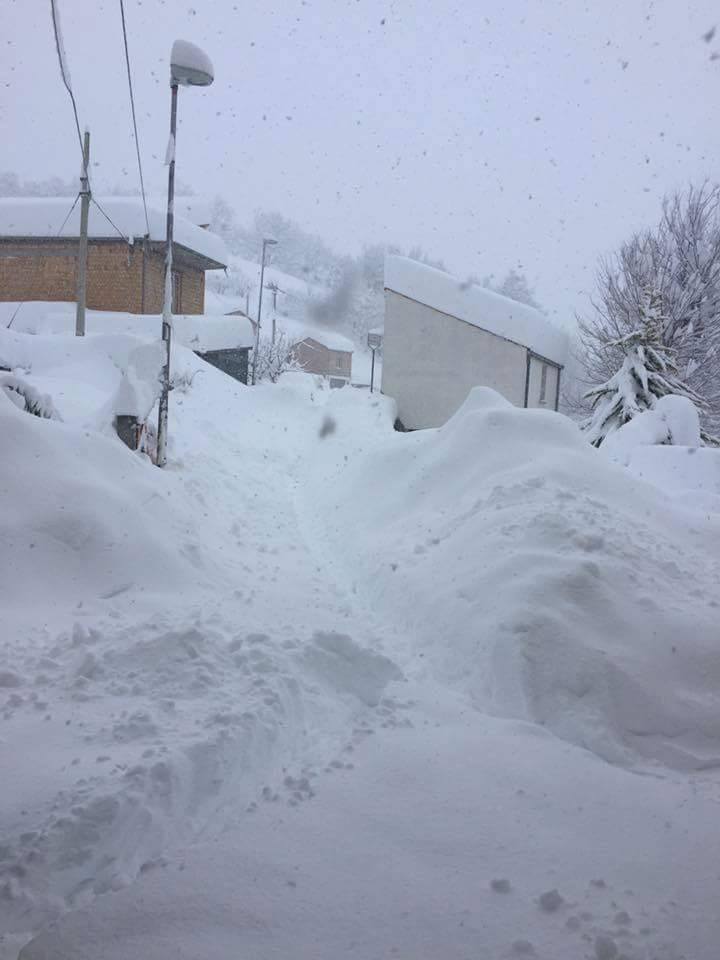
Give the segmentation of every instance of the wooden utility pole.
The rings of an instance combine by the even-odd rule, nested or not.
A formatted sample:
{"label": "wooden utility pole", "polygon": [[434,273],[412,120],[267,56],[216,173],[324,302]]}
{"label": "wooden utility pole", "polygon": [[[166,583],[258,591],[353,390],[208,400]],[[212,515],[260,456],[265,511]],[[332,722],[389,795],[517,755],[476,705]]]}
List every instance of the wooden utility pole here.
{"label": "wooden utility pole", "polygon": [[83,154],[83,166],[81,174],[81,191],[80,231],[77,272],[76,336],[85,336],[86,289],[87,265],[88,231],[89,207],[91,196],[89,177],[90,133],[86,128],[84,135]]}

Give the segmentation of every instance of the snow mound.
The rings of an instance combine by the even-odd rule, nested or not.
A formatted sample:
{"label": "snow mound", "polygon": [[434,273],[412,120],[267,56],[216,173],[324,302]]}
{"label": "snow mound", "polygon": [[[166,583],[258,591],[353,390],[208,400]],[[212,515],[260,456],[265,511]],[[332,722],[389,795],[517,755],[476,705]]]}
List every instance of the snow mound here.
{"label": "snow mound", "polygon": [[112,400],[113,414],[135,416],[141,421],[145,421],[159,397],[161,390],[161,377],[165,356],[164,344],[159,342],[143,344],[135,348],[128,358],[127,367],[122,376],[120,384]]}
{"label": "snow mound", "polygon": [[696,406],[690,399],[675,395],[666,395],[658,400],[653,408],[640,414],[606,437],[600,448],[607,457],[626,466],[628,465],[634,452],[638,447],[652,445],[674,445],[698,448],[701,444],[700,420]]}
{"label": "snow mound", "polygon": [[30,416],[0,396],[0,432],[4,451],[0,463],[0,543],[6,556],[12,558],[0,580],[0,606],[7,612],[12,608],[31,610],[37,601],[37,585],[42,582],[44,599],[64,607],[107,594],[132,581],[137,589],[169,591],[188,581],[188,569],[182,566],[164,535],[171,515],[163,492],[146,466],[117,441],[58,422]]}
{"label": "snow mound", "polygon": [[708,447],[660,446],[638,446],[632,451],[628,466],[632,474],[651,483],[677,499],[683,500],[693,509],[720,514],[720,449]]}
{"label": "snow mound", "polygon": [[558,735],[616,762],[633,763],[639,756],[690,769],[720,763],[720,649],[717,643],[717,610],[720,603],[719,518],[690,520],[661,493],[613,464],[587,444],[571,420],[547,410],[518,410],[474,390],[467,402],[442,429],[413,434],[377,449],[345,471],[344,486],[336,485],[334,522],[343,532],[344,547],[356,575],[372,586],[372,601],[394,618],[408,623],[410,651],[420,673],[427,671],[468,692],[481,709],[540,722]]}

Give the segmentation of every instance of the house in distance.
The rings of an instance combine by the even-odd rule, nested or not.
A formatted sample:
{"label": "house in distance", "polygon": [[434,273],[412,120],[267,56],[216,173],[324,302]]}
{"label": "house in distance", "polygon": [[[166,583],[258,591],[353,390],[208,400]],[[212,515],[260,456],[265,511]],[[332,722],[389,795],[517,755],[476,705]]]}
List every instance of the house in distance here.
{"label": "house in distance", "polygon": [[311,331],[305,336],[293,343],[293,354],[298,365],[305,372],[326,377],[331,388],[342,387],[350,383],[352,372],[352,357],[354,345],[349,339],[340,334],[330,330]]}
{"label": "house in distance", "polygon": [[385,265],[385,317],[383,347],[382,392],[396,399],[400,425],[409,430],[441,426],[456,412],[474,386],[491,386],[518,407],[558,408],[561,374],[568,350],[567,336],[548,322],[538,310],[410,259],[388,255]]}
{"label": "house in distance", "polygon": [[[99,200],[102,210],[94,203],[90,203],[88,232],[87,305],[89,309],[144,314],[159,314],[162,310],[164,292],[166,213],[160,206],[148,206],[148,223],[140,197],[110,197]],[[73,198],[22,197],[0,199],[0,301],[70,301],[76,300],[76,273],[81,204],[77,204],[65,222]],[[204,314],[205,271],[224,269],[228,261],[224,243],[219,237],[176,214],[173,245],[172,308],[175,314]]]}

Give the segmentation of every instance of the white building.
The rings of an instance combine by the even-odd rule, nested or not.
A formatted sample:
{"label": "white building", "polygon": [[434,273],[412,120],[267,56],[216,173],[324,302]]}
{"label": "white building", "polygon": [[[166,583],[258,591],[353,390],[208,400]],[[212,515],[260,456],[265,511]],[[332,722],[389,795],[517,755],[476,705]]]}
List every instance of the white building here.
{"label": "white building", "polygon": [[385,318],[383,352],[382,392],[397,401],[399,422],[408,430],[440,426],[461,406],[471,388],[482,385],[496,390],[517,406],[558,409],[560,379],[568,348],[567,335],[550,324],[539,311],[415,261],[390,255],[385,263]]}

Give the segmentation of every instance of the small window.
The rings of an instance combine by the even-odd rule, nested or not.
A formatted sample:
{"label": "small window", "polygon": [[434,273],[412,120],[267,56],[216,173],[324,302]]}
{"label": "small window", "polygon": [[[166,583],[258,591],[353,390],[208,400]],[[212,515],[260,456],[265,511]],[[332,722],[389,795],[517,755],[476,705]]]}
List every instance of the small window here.
{"label": "small window", "polygon": [[548,365],[543,362],[541,372],[540,392],[539,403],[541,404],[546,404],[547,380]]}

